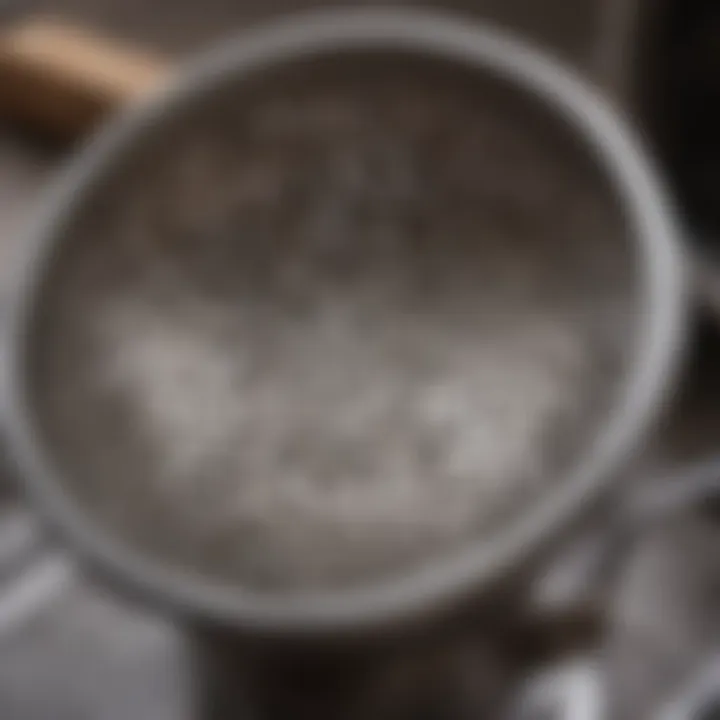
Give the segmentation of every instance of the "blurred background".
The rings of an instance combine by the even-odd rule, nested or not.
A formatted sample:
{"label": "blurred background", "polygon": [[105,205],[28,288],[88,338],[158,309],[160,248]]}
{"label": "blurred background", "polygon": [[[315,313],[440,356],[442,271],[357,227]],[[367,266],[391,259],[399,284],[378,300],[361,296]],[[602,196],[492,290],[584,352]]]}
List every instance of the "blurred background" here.
{"label": "blurred background", "polygon": [[[714,0],[451,0],[429,4],[491,21],[523,34],[568,62],[604,92],[631,119],[664,168],[688,220],[688,242],[698,263],[698,326],[685,379],[667,419],[639,462],[638,474],[660,474],[720,448],[720,252],[715,239],[720,230],[720,145],[717,131],[720,114],[720,5]],[[258,21],[321,4],[299,0],[15,0],[0,7],[0,323],[14,270],[23,255],[19,230],[36,209],[39,195],[53,172],[104,116],[116,112],[124,97],[122,78],[135,71],[149,82],[195,52]],[[18,494],[7,469],[0,483],[0,719],[9,720],[178,720],[189,717],[186,693],[189,670],[180,641],[171,625],[120,605],[81,577],[72,558],[45,536],[37,519]],[[720,671],[714,681],[713,659],[720,648],[720,517],[711,501],[652,530],[627,558],[601,631],[568,656],[549,657],[546,673],[557,697],[540,710],[517,710],[521,718],[616,718],[716,717],[685,698],[696,692],[707,703],[716,687],[720,694]],[[56,48],[60,58],[74,51],[71,28],[83,28],[78,45],[107,63],[118,84],[111,83],[103,101],[67,118],[63,97],[38,82],[6,48],[17,41],[17,30],[41,20],[43,29],[22,47]],[[521,688],[533,678],[517,678]],[[612,711],[600,707],[612,699]]]}

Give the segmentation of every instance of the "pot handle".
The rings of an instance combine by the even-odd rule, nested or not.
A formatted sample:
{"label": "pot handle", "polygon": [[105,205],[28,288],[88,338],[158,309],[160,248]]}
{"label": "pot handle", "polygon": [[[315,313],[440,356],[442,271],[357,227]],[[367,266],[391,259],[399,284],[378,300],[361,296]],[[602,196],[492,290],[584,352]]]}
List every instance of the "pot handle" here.
{"label": "pot handle", "polygon": [[52,136],[70,140],[90,130],[112,112],[146,95],[164,82],[171,73],[169,64],[166,60],[136,48],[119,43],[83,27],[62,23],[56,19],[30,18],[14,22],[0,32],[0,105],[2,112]]}

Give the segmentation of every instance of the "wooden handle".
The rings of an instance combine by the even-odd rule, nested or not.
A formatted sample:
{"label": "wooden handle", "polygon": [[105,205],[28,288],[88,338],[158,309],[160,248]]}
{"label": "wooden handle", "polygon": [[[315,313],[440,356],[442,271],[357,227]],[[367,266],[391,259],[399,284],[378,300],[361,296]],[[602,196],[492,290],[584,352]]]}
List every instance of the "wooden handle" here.
{"label": "wooden handle", "polygon": [[111,112],[141,97],[162,82],[169,72],[168,64],[159,58],[92,33],[88,30],[47,19],[32,19],[22,24],[11,27],[0,33],[0,114],[54,134],[80,134],[90,129]]}

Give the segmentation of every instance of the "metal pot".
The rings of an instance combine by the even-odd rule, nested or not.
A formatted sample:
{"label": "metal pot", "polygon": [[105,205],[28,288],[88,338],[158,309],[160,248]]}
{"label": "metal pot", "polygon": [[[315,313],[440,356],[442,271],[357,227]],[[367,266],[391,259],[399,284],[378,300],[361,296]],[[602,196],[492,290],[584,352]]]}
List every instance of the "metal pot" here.
{"label": "metal pot", "polygon": [[[29,260],[20,276],[9,344],[7,422],[10,449],[29,494],[63,536],[101,573],[124,591],[177,613],[200,629],[200,643],[224,669],[212,672],[226,690],[234,684],[227,671],[247,661],[258,667],[256,651],[247,652],[247,639],[288,642],[306,649],[319,644],[345,647],[346,641],[382,637],[408,627],[428,627],[481,600],[485,605],[531,578],[540,560],[573,536],[573,530],[611,496],[616,474],[661,407],[682,345],[685,311],[682,261],[667,200],[636,140],[600,98],[565,69],[529,46],[492,28],[426,12],[366,10],[303,15],[245,35],[192,65],[172,87],[118,119],[83,151],[57,183],[29,239]],[[34,403],[34,343],[48,318],[42,303],[44,288],[77,222],[83,218],[90,198],[97,199],[136,147],[171,130],[177,118],[199,110],[213,93],[238,93],[268,72],[304,60],[331,62],[350,53],[362,58],[380,54],[456,65],[502,85],[506,91],[555,118],[610,184],[628,221],[630,240],[637,267],[638,324],[630,359],[623,370],[622,387],[589,448],[576,458],[565,480],[492,540],[471,544],[446,561],[430,563],[418,572],[348,592],[329,592],[298,598],[268,598],[245,588],[223,585],[145,556],[109,532],[70,491],[52,449],[40,429]],[[337,659],[317,663],[321,679]],[[227,652],[228,637],[232,637],[233,651]]]}

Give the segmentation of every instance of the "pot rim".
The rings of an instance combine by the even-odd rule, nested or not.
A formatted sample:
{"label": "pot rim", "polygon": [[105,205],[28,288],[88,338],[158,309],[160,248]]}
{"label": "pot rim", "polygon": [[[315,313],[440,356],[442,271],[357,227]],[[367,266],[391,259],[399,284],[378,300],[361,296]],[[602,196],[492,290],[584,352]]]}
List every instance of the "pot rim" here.
{"label": "pot rim", "polygon": [[[99,570],[142,597],[199,620],[244,632],[315,636],[368,630],[430,617],[514,575],[540,547],[548,547],[587,509],[611,488],[618,470],[657,412],[683,346],[686,304],[684,261],[677,239],[675,219],[657,176],[633,136],[595,91],[550,57],[494,27],[435,12],[416,10],[363,9],[307,12],[243,34],[194,62],[168,87],[116,119],[85,148],[54,185],[35,225],[29,230],[27,262],[19,274],[8,339],[6,428],[10,455],[30,496],[71,545]],[[345,51],[396,51],[455,62],[482,73],[491,74],[552,109],[577,134],[617,192],[639,248],[639,327],[635,350],[617,399],[598,435],[576,468],[530,511],[492,541],[482,540],[408,575],[359,589],[277,597],[214,581],[141,555],[95,523],[63,489],[62,476],[43,444],[28,399],[27,361],[36,300],[57,246],[71,220],[83,211],[83,199],[148,129],[183,108],[203,100],[203,93],[232,79],[239,82],[278,64],[309,56],[329,57]]]}

